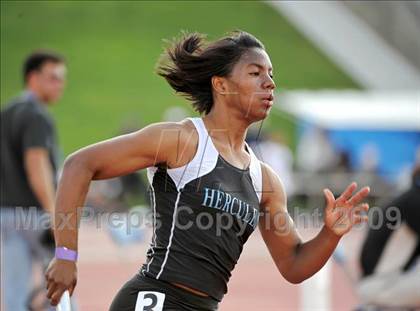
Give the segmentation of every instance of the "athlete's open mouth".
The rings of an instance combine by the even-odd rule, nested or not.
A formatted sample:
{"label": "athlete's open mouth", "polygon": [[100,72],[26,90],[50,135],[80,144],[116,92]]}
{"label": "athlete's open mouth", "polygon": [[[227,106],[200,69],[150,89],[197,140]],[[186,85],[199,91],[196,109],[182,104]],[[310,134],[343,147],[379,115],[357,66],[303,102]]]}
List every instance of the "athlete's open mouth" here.
{"label": "athlete's open mouth", "polygon": [[262,98],[263,100],[267,100],[271,102],[272,101],[274,100],[274,96],[271,94],[268,95]]}

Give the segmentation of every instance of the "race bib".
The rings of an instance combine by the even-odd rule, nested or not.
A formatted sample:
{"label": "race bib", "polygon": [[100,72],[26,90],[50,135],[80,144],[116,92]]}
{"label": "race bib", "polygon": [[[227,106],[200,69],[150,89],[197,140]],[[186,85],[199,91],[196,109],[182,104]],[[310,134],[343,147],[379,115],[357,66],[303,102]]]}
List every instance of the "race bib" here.
{"label": "race bib", "polygon": [[138,294],[135,307],[135,311],[162,311],[163,309],[164,302],[165,298],[165,294],[163,293],[151,291],[142,291],[138,293]]}

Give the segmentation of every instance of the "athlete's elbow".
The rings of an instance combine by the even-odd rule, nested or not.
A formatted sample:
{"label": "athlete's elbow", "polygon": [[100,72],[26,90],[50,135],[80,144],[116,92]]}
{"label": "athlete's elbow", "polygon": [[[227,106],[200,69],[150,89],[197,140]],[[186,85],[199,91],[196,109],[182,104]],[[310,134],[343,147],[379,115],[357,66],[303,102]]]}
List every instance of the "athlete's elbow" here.
{"label": "athlete's elbow", "polygon": [[63,168],[65,170],[72,170],[79,166],[83,163],[83,158],[79,152],[75,152],[66,157]]}
{"label": "athlete's elbow", "polygon": [[64,162],[63,169],[63,175],[67,173],[72,173],[79,174],[83,172],[92,172],[92,168],[90,167],[88,159],[85,154],[81,151],[78,151],[73,153],[66,158]]}
{"label": "athlete's elbow", "polygon": [[286,281],[293,284],[299,284],[306,280],[307,279],[297,273],[292,273],[288,272],[290,273],[282,273],[282,274]]}
{"label": "athlete's elbow", "polygon": [[278,270],[281,275],[284,279],[290,283],[295,284],[299,284],[305,280],[305,279],[301,272],[302,272],[301,269],[297,268],[296,265],[293,264],[289,262],[290,263],[286,263],[283,261],[279,260],[275,262]]}
{"label": "athlete's elbow", "polygon": [[305,280],[304,278],[294,277],[289,277],[285,279],[287,280],[287,281],[291,283],[296,285],[301,283]]}

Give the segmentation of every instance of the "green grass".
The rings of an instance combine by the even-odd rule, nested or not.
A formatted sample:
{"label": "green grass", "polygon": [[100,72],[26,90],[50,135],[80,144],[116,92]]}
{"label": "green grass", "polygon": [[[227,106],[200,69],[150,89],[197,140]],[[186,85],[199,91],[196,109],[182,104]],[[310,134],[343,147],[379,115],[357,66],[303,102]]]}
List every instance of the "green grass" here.
{"label": "green grass", "polygon": [[[158,121],[167,107],[175,105],[189,106],[187,101],[176,95],[163,79],[154,74],[155,64],[162,51],[163,39],[178,36],[181,30],[197,31],[208,34],[210,39],[215,39],[230,30],[238,28],[256,35],[265,45],[271,57],[275,72],[276,82],[280,90],[302,88],[314,89],[323,88],[356,88],[356,84],[316,49],[281,16],[270,7],[261,2],[184,1],[126,2],[36,2],[11,2],[1,1],[1,105],[5,104],[9,99],[19,93],[22,87],[20,71],[22,60],[34,48],[52,48],[64,54],[68,61],[69,72],[68,87],[62,100],[52,110],[57,122],[61,144],[65,155],[90,143],[114,136],[125,120],[130,120],[140,125]],[[271,128],[282,130],[286,139],[293,144],[293,121],[280,114],[273,112],[268,123]]]}

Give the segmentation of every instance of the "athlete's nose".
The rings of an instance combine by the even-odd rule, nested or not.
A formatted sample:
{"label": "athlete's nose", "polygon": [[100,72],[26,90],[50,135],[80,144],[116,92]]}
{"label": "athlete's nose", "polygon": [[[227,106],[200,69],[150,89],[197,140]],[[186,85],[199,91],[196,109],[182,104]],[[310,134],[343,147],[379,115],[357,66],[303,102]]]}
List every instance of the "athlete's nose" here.
{"label": "athlete's nose", "polygon": [[268,76],[268,78],[264,83],[264,89],[268,89],[273,90],[276,88],[276,85],[272,77]]}

